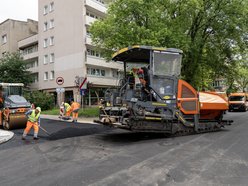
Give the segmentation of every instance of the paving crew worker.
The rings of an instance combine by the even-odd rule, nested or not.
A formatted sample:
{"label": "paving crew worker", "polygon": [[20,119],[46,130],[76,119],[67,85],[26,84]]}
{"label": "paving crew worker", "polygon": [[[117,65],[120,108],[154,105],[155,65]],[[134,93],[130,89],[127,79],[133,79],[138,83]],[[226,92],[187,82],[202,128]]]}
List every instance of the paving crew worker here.
{"label": "paving crew worker", "polygon": [[71,111],[71,107],[68,103],[64,102],[62,102],[62,104],[64,107],[64,112],[66,119],[69,119],[70,117]]}
{"label": "paving crew worker", "polygon": [[2,91],[0,88],[0,108],[1,108],[5,105],[2,103],[4,103]]}
{"label": "paving crew worker", "polygon": [[78,116],[78,112],[80,108],[80,104],[79,103],[74,101],[74,100],[71,101],[71,105],[72,119],[73,119],[72,122],[77,122]]}
{"label": "paving crew worker", "polygon": [[40,107],[36,107],[36,109],[31,109],[24,114],[28,117],[27,125],[26,123],[26,127],[23,133],[22,139],[25,140],[27,135],[32,127],[34,128],[34,138],[32,139],[37,140],[38,140],[38,134],[40,123],[40,117],[41,109]]}

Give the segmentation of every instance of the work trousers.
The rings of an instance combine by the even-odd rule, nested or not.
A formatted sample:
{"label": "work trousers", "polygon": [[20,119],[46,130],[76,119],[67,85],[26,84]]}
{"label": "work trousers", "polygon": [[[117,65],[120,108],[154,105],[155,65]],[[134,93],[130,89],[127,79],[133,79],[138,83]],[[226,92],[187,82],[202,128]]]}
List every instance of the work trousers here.
{"label": "work trousers", "polygon": [[23,134],[23,137],[26,137],[32,127],[34,128],[34,137],[36,137],[37,139],[38,135],[39,127],[37,122],[35,122],[27,121],[26,127]]}
{"label": "work trousers", "polygon": [[78,117],[78,110],[80,109],[75,109],[75,111],[74,109],[72,113],[73,121],[77,121]]}
{"label": "work trousers", "polygon": [[65,115],[66,117],[70,117],[71,113],[71,110],[70,110],[68,111],[67,111]]}
{"label": "work trousers", "polygon": [[72,119],[77,121],[78,116],[78,112],[73,112],[72,115]]}

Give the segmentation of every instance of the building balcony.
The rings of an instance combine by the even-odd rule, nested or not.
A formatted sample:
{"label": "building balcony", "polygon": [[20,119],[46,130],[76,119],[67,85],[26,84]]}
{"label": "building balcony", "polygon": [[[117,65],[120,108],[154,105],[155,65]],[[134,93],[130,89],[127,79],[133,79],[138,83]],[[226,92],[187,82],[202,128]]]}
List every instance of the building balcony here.
{"label": "building balcony", "polygon": [[106,14],[107,9],[104,4],[101,3],[95,0],[85,0],[85,5],[87,9],[92,9],[90,10],[96,11],[104,15],[105,14]]}
{"label": "building balcony", "polygon": [[99,67],[110,68],[114,69],[118,69],[123,68],[123,64],[116,62],[111,62],[113,61],[108,62],[107,63],[104,59],[100,58],[87,55],[87,58],[86,65],[94,66]]}
{"label": "building balcony", "polygon": [[26,70],[30,71],[33,75],[33,73],[38,73],[39,71],[39,70],[38,66],[34,66],[36,67],[31,67]]}
{"label": "building balcony", "polygon": [[22,50],[27,47],[32,46],[36,44],[38,44],[38,34],[32,36],[19,41],[18,42],[18,47],[21,51]]}
{"label": "building balcony", "polygon": [[85,43],[88,45],[92,45],[92,40],[90,36],[86,36]]}
{"label": "building balcony", "polygon": [[92,18],[92,17],[86,15],[85,18],[85,24],[89,26],[95,21],[98,20],[96,18]]}
{"label": "building balcony", "polygon": [[33,90],[38,90],[39,88],[39,82],[35,82],[30,84],[30,89]]}
{"label": "building balcony", "polygon": [[38,59],[39,54],[38,51],[35,51],[35,52],[27,54],[24,54],[22,55],[24,60],[28,60],[36,58]]}
{"label": "building balcony", "polygon": [[103,87],[116,86],[118,82],[117,82],[116,78],[108,77],[102,77],[92,76],[88,75],[87,77],[87,81],[90,83],[91,83],[95,86]]}

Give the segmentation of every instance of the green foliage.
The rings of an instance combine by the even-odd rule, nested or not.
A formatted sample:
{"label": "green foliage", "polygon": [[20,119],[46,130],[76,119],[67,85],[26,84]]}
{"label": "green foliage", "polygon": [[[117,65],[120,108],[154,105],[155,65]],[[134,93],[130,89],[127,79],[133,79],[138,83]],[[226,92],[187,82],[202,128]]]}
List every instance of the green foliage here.
{"label": "green foliage", "polygon": [[88,107],[90,108],[85,108],[80,110],[79,113],[79,117],[98,117],[99,115],[99,108],[97,107]]}
{"label": "green foliage", "polygon": [[[248,91],[248,65],[248,61],[244,61],[240,60],[238,64],[236,69],[235,70],[236,76],[234,76],[234,79],[236,83],[240,89],[240,90],[244,92]],[[247,60],[247,58],[244,59]]]}
{"label": "green foliage", "polygon": [[47,110],[51,109],[55,106],[54,103],[55,103],[54,96],[45,92],[38,91],[35,91],[31,92],[26,92],[25,91],[24,96],[29,102],[33,103],[37,108],[37,106],[41,107],[42,110]]}
{"label": "green foliage", "polygon": [[[79,117],[98,117],[99,115],[99,108],[97,107],[87,107],[89,108],[84,108],[79,110]],[[60,112],[58,108],[54,108],[54,109],[43,111],[42,114],[53,115],[59,115]]]}
{"label": "green foliage", "polygon": [[48,110],[44,110],[43,109],[42,114],[49,115],[59,115],[60,111],[60,109],[58,108],[53,108]]}
{"label": "green foliage", "polygon": [[241,52],[245,48],[247,48],[248,10],[248,1],[238,0],[226,1],[228,0],[162,0],[115,0],[109,6],[108,13],[105,19],[94,22],[90,29],[93,42],[100,48],[105,48],[105,54],[109,60],[113,49],[116,50],[132,45],[149,45],[163,47],[170,47],[179,48],[184,51],[184,56],[182,70],[182,77],[196,88],[201,89],[209,86],[210,82],[217,77],[226,77],[232,69],[235,56]]}
{"label": "green foliage", "polygon": [[19,53],[6,53],[0,60],[0,71],[1,73],[0,78],[0,82],[15,83],[24,83],[24,85],[26,85],[32,82],[32,78],[31,74],[27,69],[25,61],[22,58]]}

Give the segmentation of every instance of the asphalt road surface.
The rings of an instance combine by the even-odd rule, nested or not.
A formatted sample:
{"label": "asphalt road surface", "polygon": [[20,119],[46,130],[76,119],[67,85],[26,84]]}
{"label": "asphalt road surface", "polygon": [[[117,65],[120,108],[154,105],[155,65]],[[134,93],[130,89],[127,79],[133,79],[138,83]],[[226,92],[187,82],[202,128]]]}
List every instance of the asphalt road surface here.
{"label": "asphalt road surface", "polygon": [[28,140],[22,142],[21,135],[23,130],[15,130],[15,137],[7,143],[0,145],[0,185],[4,186],[8,185],[12,186],[47,185],[54,186],[58,185],[79,186],[90,185],[94,186],[117,185],[135,186],[141,185],[156,186],[173,185],[192,186],[197,185],[201,186],[212,185],[216,186],[227,185],[248,185],[248,112],[236,112],[234,113],[228,113],[225,117],[228,119],[232,118],[235,122],[221,131],[187,136],[175,137],[169,137],[159,134],[148,134],[134,133],[117,129],[111,129],[100,125],[88,124],[73,124],[68,122],[64,122],[49,120],[42,120],[42,126],[53,134],[49,137],[41,131],[40,134],[40,140],[36,141],[32,140],[32,135],[28,136]]}

